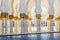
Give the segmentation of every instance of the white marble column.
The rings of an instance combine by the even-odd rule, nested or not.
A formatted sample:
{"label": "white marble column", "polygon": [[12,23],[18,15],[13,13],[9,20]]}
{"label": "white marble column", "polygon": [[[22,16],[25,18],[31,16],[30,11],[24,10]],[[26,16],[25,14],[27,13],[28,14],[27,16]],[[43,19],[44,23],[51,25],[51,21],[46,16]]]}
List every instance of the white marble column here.
{"label": "white marble column", "polygon": [[[32,24],[31,23],[34,18],[35,16],[35,12],[33,11],[35,11],[36,3],[35,5],[35,0],[29,0],[28,5],[28,14],[29,18],[30,18],[32,19],[28,19],[29,27],[28,28],[28,32],[31,33],[32,33]],[[33,18],[33,13],[34,15],[34,16]],[[32,3],[32,4],[31,5],[31,3]]]}
{"label": "white marble column", "polygon": [[0,34],[2,34],[2,24],[1,21],[2,23],[1,16],[1,10],[2,0],[0,0],[0,27],[1,31],[0,29]]}
{"label": "white marble column", "polygon": [[[59,21],[60,13],[60,1],[59,0],[55,0],[54,9],[55,7],[55,15],[54,13],[55,24],[54,31],[57,32],[59,32],[60,30],[60,19]],[[60,37],[60,33],[55,33],[54,36],[54,37],[58,37],[56,38]]]}
{"label": "white marble column", "polygon": [[[17,17],[16,21],[14,18],[14,33],[16,34],[20,33],[21,30],[21,26],[20,25],[21,21],[17,19],[20,18],[20,10],[19,12],[20,6],[20,0],[14,0],[13,5],[14,14],[13,14],[15,18]],[[18,31],[19,29],[20,31]]]}
{"label": "white marble column", "polygon": [[[41,31],[41,11],[42,13],[41,6],[41,0],[35,0],[36,4],[36,10],[35,8],[36,12],[35,16],[36,14],[36,21],[37,33],[40,33]],[[41,38],[39,38],[38,37],[40,37],[40,34],[37,34],[37,37],[38,40]],[[39,15],[40,18],[37,17]]]}
{"label": "white marble column", "polygon": [[2,20],[2,34],[7,34],[7,20],[8,19],[4,18]]}
{"label": "white marble column", "polygon": [[[41,8],[41,0],[35,0],[36,4],[36,14],[40,14],[40,16],[42,11]],[[41,27],[40,26],[40,19],[37,19],[36,17],[36,22],[37,32],[40,32],[41,28],[40,30]]]}
{"label": "white marble column", "polygon": [[[55,30],[53,31],[57,32],[60,32],[60,20],[56,21],[55,22]],[[57,38],[60,37],[60,33],[55,33],[54,36],[55,37]]]}
{"label": "white marble column", "polygon": [[[49,3],[49,11],[48,11],[49,15],[53,15],[54,16],[54,2],[55,0],[48,0],[48,3]],[[48,26],[50,31],[55,31],[53,29],[54,28],[54,24],[53,24],[54,23],[54,20],[53,19],[50,19],[47,24],[49,24],[50,26]],[[50,24],[49,23],[50,23]],[[52,24],[53,24],[53,25]]]}
{"label": "white marble column", "polygon": [[[11,16],[9,17],[13,16],[13,1],[15,0],[7,0],[7,4],[9,9],[8,12],[8,16]],[[8,18],[8,34],[13,34],[13,19]]]}
{"label": "white marble column", "polygon": [[[48,29],[48,26],[46,26],[47,23],[47,17],[49,16],[48,10],[49,10],[49,5],[47,0],[44,1],[44,0],[41,1],[41,10],[42,10],[41,15],[43,16],[41,17],[41,22],[43,23],[41,24],[41,32],[48,32],[49,29]],[[43,26],[42,24],[44,24]],[[44,26],[45,25],[45,26]]]}
{"label": "white marble column", "polygon": [[[20,11],[21,15],[22,13],[26,15],[28,14],[27,8],[28,10],[27,6],[28,4],[28,0],[20,0]],[[21,33],[28,33],[28,22],[26,18],[24,16],[21,21]]]}
{"label": "white marble column", "polygon": [[[54,9],[55,7],[55,12],[54,17],[55,15],[54,19],[55,19],[59,17],[60,17],[60,4],[59,6],[60,2],[57,0],[55,2]],[[55,20],[55,28],[56,30],[54,31],[59,31],[59,20]]]}
{"label": "white marble column", "polygon": [[[48,32],[53,32],[54,30],[54,25],[55,27],[54,22],[54,15],[55,11],[54,8],[54,4],[55,0],[47,0],[49,4],[49,11],[48,9],[49,16],[47,21],[47,25],[49,30]],[[52,37],[50,36],[54,37],[53,34],[54,33],[50,34],[49,38],[50,37]]]}
{"label": "white marble column", "polygon": [[0,34],[2,34],[2,20],[0,18]]}
{"label": "white marble column", "polygon": [[[1,15],[3,13],[4,15],[5,13],[8,14],[8,11],[7,0],[2,0],[1,12]],[[7,18],[3,17],[5,18],[2,18],[2,34],[7,34]],[[6,16],[7,15],[5,15],[5,16]]]}

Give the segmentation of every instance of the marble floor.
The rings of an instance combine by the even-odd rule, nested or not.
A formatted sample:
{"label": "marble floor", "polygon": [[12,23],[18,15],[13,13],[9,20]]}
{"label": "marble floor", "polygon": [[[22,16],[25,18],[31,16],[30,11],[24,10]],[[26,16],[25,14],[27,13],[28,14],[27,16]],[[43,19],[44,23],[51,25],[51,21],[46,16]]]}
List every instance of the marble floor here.
{"label": "marble floor", "polygon": [[60,33],[48,33],[50,34],[46,33],[48,34],[36,34],[28,35],[24,35],[12,36],[4,36],[0,37],[0,40],[60,40]]}

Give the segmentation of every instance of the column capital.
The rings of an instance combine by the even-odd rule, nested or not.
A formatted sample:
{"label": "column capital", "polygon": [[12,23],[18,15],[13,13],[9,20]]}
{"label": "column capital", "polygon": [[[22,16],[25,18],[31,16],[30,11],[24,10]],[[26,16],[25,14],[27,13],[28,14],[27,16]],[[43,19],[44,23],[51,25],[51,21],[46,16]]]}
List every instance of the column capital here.
{"label": "column capital", "polygon": [[49,21],[54,18],[54,15],[48,15],[50,16],[46,19]]}
{"label": "column capital", "polygon": [[42,9],[41,11],[41,0],[35,0],[36,2],[36,13],[41,13]]}
{"label": "column capital", "polygon": [[54,19],[56,20],[54,21],[59,21],[60,19],[60,17],[58,17]]}
{"label": "column capital", "polygon": [[13,19],[14,16],[12,15],[8,15],[9,20],[10,19]]}
{"label": "column capital", "polygon": [[24,13],[20,13],[20,17],[24,19],[24,18],[27,19],[28,19],[28,15],[27,15]]}
{"label": "column capital", "polygon": [[36,14],[36,18],[38,19],[41,19],[41,14]]}
{"label": "column capital", "polygon": [[8,13],[6,12],[2,12],[1,15],[2,18],[7,18],[8,17]]}

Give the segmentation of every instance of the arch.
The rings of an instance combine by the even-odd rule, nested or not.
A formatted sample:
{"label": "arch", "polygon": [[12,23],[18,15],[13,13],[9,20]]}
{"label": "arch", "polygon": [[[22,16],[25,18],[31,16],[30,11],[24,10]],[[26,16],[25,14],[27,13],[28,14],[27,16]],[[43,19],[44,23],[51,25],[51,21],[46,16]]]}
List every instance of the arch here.
{"label": "arch", "polygon": [[7,5],[7,0],[2,0],[2,4],[1,8],[2,12],[8,12],[9,10],[8,6]]}
{"label": "arch", "polygon": [[45,0],[42,0],[41,3],[41,8],[42,12],[41,13],[42,17],[41,20],[45,20],[46,22],[46,20],[49,15],[48,11],[49,9],[49,5],[47,0],[43,1]]}
{"label": "arch", "polygon": [[36,4],[36,12],[37,14],[41,14],[41,0],[35,0]]}
{"label": "arch", "polygon": [[13,13],[13,1],[15,0],[7,0],[7,5],[9,9],[8,13],[10,14],[8,15],[12,15]]}
{"label": "arch", "polygon": [[54,8],[55,10],[54,19],[60,16],[60,5],[58,4],[60,4],[58,0],[55,0]]}
{"label": "arch", "polygon": [[28,7],[27,9],[28,3],[27,5],[28,1],[29,0],[20,0],[20,12],[23,13],[27,13],[27,11]]}

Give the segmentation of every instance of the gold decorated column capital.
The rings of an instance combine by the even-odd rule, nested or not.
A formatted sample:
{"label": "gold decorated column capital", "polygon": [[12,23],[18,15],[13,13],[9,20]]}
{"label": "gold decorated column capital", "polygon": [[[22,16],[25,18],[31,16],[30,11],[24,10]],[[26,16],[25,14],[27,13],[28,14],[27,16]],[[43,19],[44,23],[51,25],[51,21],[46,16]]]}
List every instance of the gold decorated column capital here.
{"label": "gold decorated column capital", "polygon": [[28,15],[27,15],[24,13],[20,13],[20,18],[22,19],[26,18],[24,19],[28,19]]}
{"label": "gold decorated column capital", "polygon": [[21,18],[16,16],[13,17],[15,21],[20,20],[21,20]]}
{"label": "gold decorated column capital", "polygon": [[14,16],[12,15],[8,15],[8,19],[13,19]]}
{"label": "gold decorated column capital", "polygon": [[56,20],[54,21],[59,21],[60,19],[60,17],[58,17],[54,19]]}
{"label": "gold decorated column capital", "polygon": [[2,18],[7,18],[8,17],[8,13],[6,12],[2,12],[1,15]]}
{"label": "gold decorated column capital", "polygon": [[50,16],[46,19],[49,21],[52,19],[54,19],[54,15],[48,15]]}
{"label": "gold decorated column capital", "polygon": [[41,19],[41,14],[36,14],[36,18],[38,19]]}

